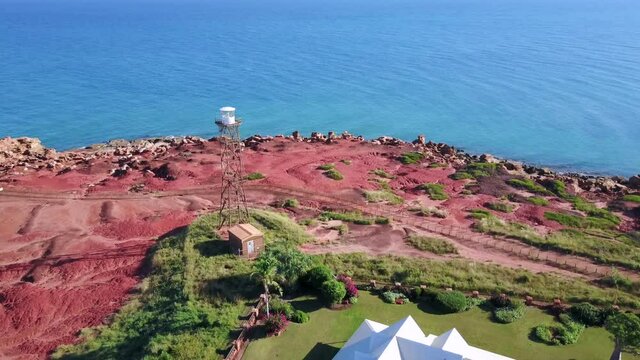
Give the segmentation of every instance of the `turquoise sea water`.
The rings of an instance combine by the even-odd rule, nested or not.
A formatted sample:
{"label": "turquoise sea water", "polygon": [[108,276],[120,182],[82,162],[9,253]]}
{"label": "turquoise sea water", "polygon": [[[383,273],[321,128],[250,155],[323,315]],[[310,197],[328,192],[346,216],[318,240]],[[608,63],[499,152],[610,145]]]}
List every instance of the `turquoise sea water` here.
{"label": "turquoise sea water", "polygon": [[640,0],[313,0],[153,1],[149,0],[0,0],[0,136],[39,136],[46,145],[64,149],[121,137],[193,134],[208,136],[215,132],[212,120],[221,105],[234,105],[245,120],[244,135],[336,130],[369,136],[390,135],[410,140],[422,132],[431,140],[450,143],[475,153],[485,152],[569,171],[630,175],[640,172]]}

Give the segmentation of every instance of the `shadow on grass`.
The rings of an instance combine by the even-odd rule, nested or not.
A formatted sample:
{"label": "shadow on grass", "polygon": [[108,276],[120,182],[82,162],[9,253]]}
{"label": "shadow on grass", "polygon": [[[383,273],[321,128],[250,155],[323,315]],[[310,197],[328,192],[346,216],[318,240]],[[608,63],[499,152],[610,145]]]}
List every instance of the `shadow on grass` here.
{"label": "shadow on grass", "polygon": [[291,305],[297,310],[301,310],[308,313],[316,311],[324,307],[323,303],[320,301],[316,299],[306,299],[302,300],[297,300],[291,301]]}
{"label": "shadow on grass", "polygon": [[230,254],[230,249],[229,242],[224,240],[210,240],[208,241],[200,242],[194,246],[197,251],[204,257],[210,257],[225,254]]}
{"label": "shadow on grass", "polygon": [[330,344],[322,343],[318,342],[311,350],[302,360],[319,360],[330,359],[334,357],[339,350],[340,349]]}
{"label": "shadow on grass", "polygon": [[447,315],[452,313],[443,310],[439,307],[432,303],[426,300],[421,300],[423,301],[419,301],[417,305],[420,310],[427,313],[435,315]]}

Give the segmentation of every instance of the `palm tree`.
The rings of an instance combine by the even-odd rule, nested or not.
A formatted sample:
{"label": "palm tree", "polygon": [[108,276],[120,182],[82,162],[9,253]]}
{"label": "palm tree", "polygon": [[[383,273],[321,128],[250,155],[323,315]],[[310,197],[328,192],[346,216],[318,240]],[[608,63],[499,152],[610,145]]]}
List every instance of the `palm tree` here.
{"label": "palm tree", "polygon": [[282,289],[278,281],[279,276],[277,273],[277,259],[270,256],[262,256],[258,258],[254,264],[255,271],[250,275],[252,276],[256,275],[259,277],[264,289],[266,305],[266,313],[269,317],[269,288],[271,287],[276,289],[281,296],[282,294]]}

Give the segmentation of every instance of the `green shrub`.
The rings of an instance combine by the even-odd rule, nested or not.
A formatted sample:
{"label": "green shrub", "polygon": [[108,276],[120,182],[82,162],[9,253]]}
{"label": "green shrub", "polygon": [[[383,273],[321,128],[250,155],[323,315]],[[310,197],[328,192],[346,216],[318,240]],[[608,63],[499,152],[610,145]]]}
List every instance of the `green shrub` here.
{"label": "green shrub", "polygon": [[527,198],[527,201],[535,205],[542,206],[546,206],[550,203],[549,202],[547,199],[540,197],[532,196]]}
{"label": "green shrub", "polygon": [[444,189],[444,185],[435,183],[425,183],[418,186],[417,189],[426,191],[432,200],[446,200],[449,198],[447,194]]}
{"label": "green shrub", "polygon": [[286,208],[295,208],[299,207],[299,202],[297,199],[293,198],[289,198],[285,200],[284,201],[282,205],[282,206]]}
{"label": "green shrub", "polygon": [[412,164],[416,164],[423,160],[425,155],[419,152],[408,152],[403,154],[398,158],[400,162],[406,165]]}
{"label": "green shrub", "polygon": [[262,173],[258,172],[252,172],[245,177],[245,179],[250,181],[264,179],[265,177]]}
{"label": "green shrub", "polygon": [[382,294],[382,298],[385,302],[393,304],[403,303],[408,302],[408,298],[404,294],[396,292],[391,291],[387,291]]}
{"label": "green shrub", "polygon": [[563,225],[570,227],[586,229],[586,228],[605,229],[613,229],[617,227],[615,223],[603,218],[600,218],[589,216],[586,217],[562,213],[556,212],[545,212],[544,217],[549,220],[555,221]]}
{"label": "green shrub", "polygon": [[630,195],[625,195],[623,198],[624,201],[639,203],[640,203],[640,195],[636,194],[628,194]]}
{"label": "green shrub", "polygon": [[395,176],[392,175],[388,173],[383,169],[374,169],[376,170],[372,170],[371,173],[379,177],[386,179],[395,179]]}
{"label": "green shrub", "polygon": [[523,317],[526,308],[524,303],[520,300],[512,300],[508,306],[497,308],[493,311],[494,318],[497,322],[504,323],[511,323]]}
{"label": "green shrub", "polygon": [[475,219],[483,219],[492,216],[490,212],[484,209],[473,209],[469,211],[471,217],[472,217]]}
{"label": "green shrub", "polygon": [[343,159],[341,160],[340,161],[340,162],[346,165],[351,165],[352,161],[348,159]]}
{"label": "green shrub", "polygon": [[385,217],[368,217],[364,215],[360,212],[355,211],[347,212],[343,212],[325,211],[320,214],[319,218],[323,221],[334,220],[338,220],[346,222],[349,222],[360,225],[367,225],[380,224],[382,225],[390,223],[390,219]]}
{"label": "green shrub", "polygon": [[320,293],[323,299],[329,304],[336,304],[341,302],[344,298],[346,294],[346,290],[345,285],[341,282],[334,279],[325,281],[320,288]]}
{"label": "green shrub", "polygon": [[358,300],[358,297],[350,297],[348,300],[350,304],[357,304]]}
{"label": "green shrub", "polygon": [[466,296],[462,292],[456,291],[441,291],[436,294],[434,300],[436,306],[446,313],[455,313],[464,311],[469,308],[469,304]]}
{"label": "green shrub", "polygon": [[590,326],[599,326],[604,323],[603,312],[598,308],[589,303],[584,302],[572,306],[569,310],[569,312],[574,320],[585,325]]}
{"label": "green shrub", "polygon": [[279,313],[285,315],[290,320],[292,316],[295,311],[292,305],[288,302],[287,302],[280,298],[276,297],[271,297],[269,304],[270,308],[270,312],[275,313]]}
{"label": "green shrub", "polygon": [[500,202],[489,202],[484,204],[484,206],[492,210],[507,213],[513,212],[514,208],[512,205],[506,203]]}
{"label": "green shrub", "polygon": [[292,321],[296,323],[305,323],[309,321],[309,315],[305,312],[301,310],[295,310],[291,315],[289,319]]}
{"label": "green shrub", "polygon": [[331,169],[324,172],[323,173],[325,176],[333,180],[339,181],[344,179],[344,177],[340,172],[335,169]]}
{"label": "green shrub", "polygon": [[456,171],[451,177],[456,180],[467,179],[478,179],[482,177],[486,177],[491,176],[496,174],[498,169],[498,164],[492,163],[472,162],[474,163],[470,163],[463,168]]}
{"label": "green shrub", "polygon": [[395,194],[389,190],[365,190],[364,195],[367,202],[375,203],[386,202],[393,205],[399,205],[403,203],[405,199]]}
{"label": "green shrub", "polygon": [[329,163],[327,164],[323,164],[317,167],[318,170],[321,170],[326,171],[335,169],[335,165],[333,163]]}
{"label": "green shrub", "polygon": [[309,270],[306,277],[309,284],[319,290],[323,283],[329,280],[335,279],[333,272],[325,265],[318,265]]}
{"label": "green shrub", "polygon": [[538,184],[531,179],[524,178],[522,179],[518,178],[514,178],[507,181],[508,184],[515,188],[527,190],[528,191],[534,193],[546,195],[550,195],[552,193],[543,186]]}
{"label": "green shrub", "polygon": [[456,254],[458,253],[457,249],[454,245],[447,241],[443,239],[412,234],[407,238],[407,242],[416,248],[423,251],[427,251],[436,254]]}
{"label": "green shrub", "polygon": [[444,163],[439,163],[436,162],[432,163],[427,167],[432,168],[448,168],[448,164]]}
{"label": "green shrub", "polygon": [[584,325],[573,321],[570,318],[567,314],[562,314],[559,316],[560,324],[546,325],[539,325],[534,328],[534,335],[541,341],[549,345],[564,345],[573,344],[577,342],[584,329]]}

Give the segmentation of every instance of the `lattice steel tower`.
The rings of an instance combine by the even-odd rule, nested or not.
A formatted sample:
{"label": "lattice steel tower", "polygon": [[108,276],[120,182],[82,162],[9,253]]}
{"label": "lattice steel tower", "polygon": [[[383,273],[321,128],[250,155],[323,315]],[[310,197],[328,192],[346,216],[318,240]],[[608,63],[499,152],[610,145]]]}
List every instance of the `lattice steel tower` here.
{"label": "lattice steel tower", "polygon": [[219,214],[220,218],[219,228],[225,225],[231,226],[249,221],[249,214],[246,203],[246,199],[243,187],[243,166],[241,153],[243,146],[240,136],[239,128],[242,123],[241,119],[235,117],[235,108],[231,107],[222,107],[220,110],[220,118],[215,121],[219,129],[219,140],[222,148],[221,154],[222,184]]}

